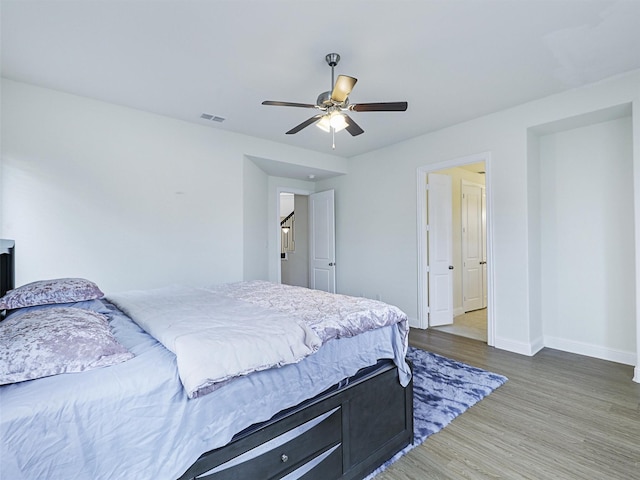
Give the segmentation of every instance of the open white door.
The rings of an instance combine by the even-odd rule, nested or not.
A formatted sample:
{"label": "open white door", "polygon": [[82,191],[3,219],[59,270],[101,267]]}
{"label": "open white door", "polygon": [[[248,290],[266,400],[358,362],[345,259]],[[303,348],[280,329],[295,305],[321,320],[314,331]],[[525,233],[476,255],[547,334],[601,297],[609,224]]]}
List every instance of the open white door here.
{"label": "open white door", "polygon": [[452,188],[451,177],[447,175],[429,173],[428,178],[428,252],[429,327],[453,324],[453,281],[452,248],[453,244],[452,235]]}
{"label": "open white door", "polygon": [[336,293],[335,276],[335,224],[334,201],[334,189],[309,195],[309,288],[323,290],[332,293]]}
{"label": "open white door", "polygon": [[481,309],[486,305],[484,295],[485,261],[483,218],[483,203],[482,199],[484,186],[468,182],[463,180],[462,187],[461,217],[462,223],[462,282],[463,308],[465,312]]}

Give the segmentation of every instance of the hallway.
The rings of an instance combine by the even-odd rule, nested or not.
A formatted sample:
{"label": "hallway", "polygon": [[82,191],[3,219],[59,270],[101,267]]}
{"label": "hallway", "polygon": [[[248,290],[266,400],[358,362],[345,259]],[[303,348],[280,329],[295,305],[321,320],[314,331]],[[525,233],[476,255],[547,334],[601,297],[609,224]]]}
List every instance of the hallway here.
{"label": "hallway", "polygon": [[464,314],[454,317],[454,322],[452,325],[448,325],[436,327],[432,327],[432,329],[485,342],[487,342],[487,308],[477,310],[468,312]]}

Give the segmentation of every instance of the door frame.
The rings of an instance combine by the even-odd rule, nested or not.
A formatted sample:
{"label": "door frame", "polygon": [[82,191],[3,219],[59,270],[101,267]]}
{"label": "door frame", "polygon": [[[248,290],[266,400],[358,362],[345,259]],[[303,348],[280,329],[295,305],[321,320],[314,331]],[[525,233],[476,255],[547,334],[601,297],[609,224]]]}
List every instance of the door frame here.
{"label": "door frame", "polygon": [[427,273],[428,264],[427,251],[427,178],[428,174],[447,169],[462,166],[473,163],[484,162],[485,166],[485,183],[487,226],[486,234],[487,250],[487,291],[488,297],[487,306],[488,310],[487,321],[487,344],[493,347],[495,343],[495,323],[494,319],[495,311],[493,250],[493,197],[491,185],[491,152],[486,152],[480,153],[435,163],[418,167],[416,179],[417,183],[417,247],[418,269],[418,322],[416,327],[424,329],[428,328],[428,319],[429,307],[427,291],[428,282]]}

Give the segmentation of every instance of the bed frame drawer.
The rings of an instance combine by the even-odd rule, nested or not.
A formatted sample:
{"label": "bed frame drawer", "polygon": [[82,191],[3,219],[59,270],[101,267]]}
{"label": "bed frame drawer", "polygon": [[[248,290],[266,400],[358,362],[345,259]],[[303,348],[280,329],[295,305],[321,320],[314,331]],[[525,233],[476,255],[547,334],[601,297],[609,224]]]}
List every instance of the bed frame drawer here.
{"label": "bed frame drawer", "polygon": [[325,460],[336,452],[340,455],[341,423],[341,408],[337,407],[237,456],[196,477],[200,479],[233,480],[287,478],[287,474],[292,478],[300,478]]}
{"label": "bed frame drawer", "polygon": [[397,368],[391,363],[385,363],[363,376],[356,376],[340,389],[331,390],[277,415],[269,421],[241,432],[228,445],[203,454],[178,480],[299,480],[360,480],[411,441],[413,436],[412,382],[405,389],[399,384]]}

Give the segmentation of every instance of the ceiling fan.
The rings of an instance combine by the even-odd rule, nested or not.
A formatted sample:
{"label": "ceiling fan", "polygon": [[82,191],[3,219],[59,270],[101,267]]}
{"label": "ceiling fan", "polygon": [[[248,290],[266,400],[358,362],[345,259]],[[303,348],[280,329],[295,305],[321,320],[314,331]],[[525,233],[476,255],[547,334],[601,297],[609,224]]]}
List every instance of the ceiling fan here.
{"label": "ceiling fan", "polygon": [[[286,132],[286,134],[294,134],[315,123],[322,129],[333,134],[338,131],[345,129],[354,137],[365,132],[346,112],[350,111],[361,112],[386,111],[407,111],[408,102],[384,102],[351,104],[348,98],[357,81],[354,77],[340,75],[334,82],[334,69],[340,60],[340,55],[336,53],[330,53],[324,58],[331,68],[331,86],[332,90],[321,93],[318,97],[315,104],[311,104],[275,101],[263,101],[261,105],[284,106],[316,109],[321,112],[313,116]],[[335,149],[335,140],[333,146]]]}

